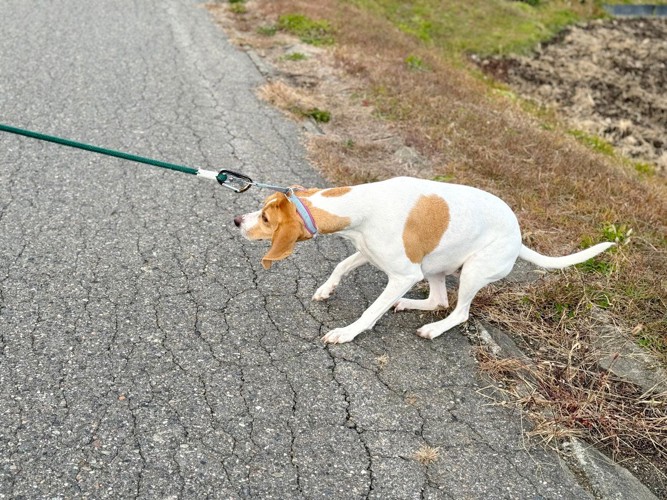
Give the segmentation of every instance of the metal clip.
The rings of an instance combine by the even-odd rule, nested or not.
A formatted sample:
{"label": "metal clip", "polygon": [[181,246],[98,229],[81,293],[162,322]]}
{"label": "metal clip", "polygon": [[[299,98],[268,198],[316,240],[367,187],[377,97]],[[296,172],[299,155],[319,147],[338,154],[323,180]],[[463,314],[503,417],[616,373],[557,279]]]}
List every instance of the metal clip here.
{"label": "metal clip", "polygon": [[225,187],[237,193],[241,193],[247,191],[254,183],[250,177],[239,173],[228,170],[221,170],[218,174],[216,178],[220,185]]}

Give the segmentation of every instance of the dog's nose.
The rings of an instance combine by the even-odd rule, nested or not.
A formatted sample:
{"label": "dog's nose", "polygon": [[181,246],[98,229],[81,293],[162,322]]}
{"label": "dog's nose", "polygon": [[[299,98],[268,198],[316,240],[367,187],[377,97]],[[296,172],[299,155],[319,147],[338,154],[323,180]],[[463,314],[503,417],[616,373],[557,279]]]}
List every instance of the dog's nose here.
{"label": "dog's nose", "polygon": [[236,216],[234,219],[234,223],[236,227],[240,227],[243,221],[243,216]]}

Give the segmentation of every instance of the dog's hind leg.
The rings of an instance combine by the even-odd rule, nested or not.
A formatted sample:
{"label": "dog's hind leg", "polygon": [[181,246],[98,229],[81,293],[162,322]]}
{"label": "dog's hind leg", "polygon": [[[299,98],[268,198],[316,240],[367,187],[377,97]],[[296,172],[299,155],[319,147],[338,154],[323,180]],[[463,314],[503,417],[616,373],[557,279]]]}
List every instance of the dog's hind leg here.
{"label": "dog's hind leg", "polygon": [[456,307],[447,317],[442,320],[425,325],[417,331],[418,335],[425,338],[432,339],[436,337],[467,320],[469,316],[469,310],[473,299],[480,289],[487,285],[504,277],[512,270],[516,256],[512,258],[512,254],[505,249],[500,248],[496,245],[492,245],[468,260],[463,266],[460,275],[458,297]]}
{"label": "dog's hind leg", "polygon": [[336,266],[333,272],[323,285],[319,287],[313,296],[312,300],[320,301],[328,298],[344,276],[358,267],[368,262],[368,259],[359,252],[356,252],[339,263]]}
{"label": "dog's hind leg", "polygon": [[427,299],[421,300],[408,299],[402,298],[395,304],[394,312],[398,312],[404,310],[417,310],[432,311],[440,307],[445,308],[449,307],[448,299],[445,280],[447,274],[442,273],[426,277],[429,284],[429,295]]}

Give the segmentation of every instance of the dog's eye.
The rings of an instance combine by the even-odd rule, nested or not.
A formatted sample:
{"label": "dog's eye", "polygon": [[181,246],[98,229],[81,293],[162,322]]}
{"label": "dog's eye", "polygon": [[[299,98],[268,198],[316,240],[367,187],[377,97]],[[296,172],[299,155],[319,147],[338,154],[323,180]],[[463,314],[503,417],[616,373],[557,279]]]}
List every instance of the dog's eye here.
{"label": "dog's eye", "polygon": [[261,217],[263,222],[268,224],[268,219],[265,214],[261,214],[263,215]]}

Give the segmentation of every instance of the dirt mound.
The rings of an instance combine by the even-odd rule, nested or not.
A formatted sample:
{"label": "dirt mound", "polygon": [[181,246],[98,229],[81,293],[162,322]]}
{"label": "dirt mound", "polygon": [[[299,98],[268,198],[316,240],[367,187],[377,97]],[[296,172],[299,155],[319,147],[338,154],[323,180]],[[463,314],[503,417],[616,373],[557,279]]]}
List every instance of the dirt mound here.
{"label": "dirt mound", "polygon": [[624,154],[634,160],[655,164],[664,175],[667,171],[667,19],[626,19],[597,21],[567,29],[547,45],[541,47],[533,57],[520,58],[502,63],[498,61],[488,63],[489,69],[523,93],[539,102],[558,108],[570,121],[573,128],[603,137]]}

